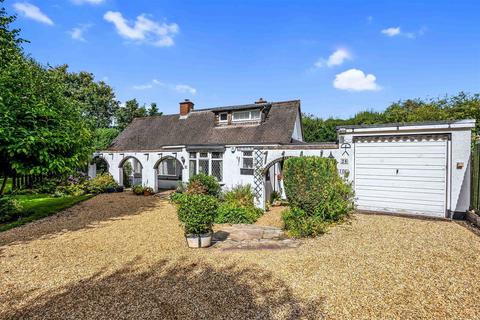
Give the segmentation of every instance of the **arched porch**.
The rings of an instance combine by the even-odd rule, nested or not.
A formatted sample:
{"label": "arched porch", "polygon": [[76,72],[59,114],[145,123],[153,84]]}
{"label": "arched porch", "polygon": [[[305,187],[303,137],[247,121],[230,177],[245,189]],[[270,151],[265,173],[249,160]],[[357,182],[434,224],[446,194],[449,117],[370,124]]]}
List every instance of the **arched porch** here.
{"label": "arched porch", "polygon": [[172,156],[166,156],[159,159],[154,166],[155,178],[155,190],[158,191],[162,189],[175,189],[182,180],[183,170],[183,166],[182,162],[178,159]]}
{"label": "arched porch", "polygon": [[140,161],[140,160],[133,156],[127,156],[120,161],[119,166],[119,184],[125,187],[129,187],[137,185],[142,185],[143,166]]}

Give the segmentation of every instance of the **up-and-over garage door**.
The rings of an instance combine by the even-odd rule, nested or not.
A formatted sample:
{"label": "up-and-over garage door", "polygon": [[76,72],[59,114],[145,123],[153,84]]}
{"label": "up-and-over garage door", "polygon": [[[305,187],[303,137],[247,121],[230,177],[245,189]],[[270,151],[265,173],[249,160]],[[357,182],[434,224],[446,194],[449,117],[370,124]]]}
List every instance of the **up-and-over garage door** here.
{"label": "up-and-over garage door", "polygon": [[363,210],[415,214],[437,217],[446,217],[447,161],[448,135],[412,135],[410,136],[366,137],[358,137],[355,141],[355,189],[358,209]]}

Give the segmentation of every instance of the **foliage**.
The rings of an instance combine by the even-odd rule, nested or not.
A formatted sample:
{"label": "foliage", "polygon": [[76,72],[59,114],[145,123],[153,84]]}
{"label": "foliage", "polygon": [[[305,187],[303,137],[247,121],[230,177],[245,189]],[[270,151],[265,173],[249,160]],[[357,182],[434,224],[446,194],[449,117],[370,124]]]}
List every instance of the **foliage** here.
{"label": "foliage", "polygon": [[125,101],[125,105],[118,108],[116,114],[116,118],[118,129],[122,130],[128,126],[135,118],[139,117],[143,117],[147,116],[147,112],[145,108],[140,106],[136,99]]}
{"label": "foliage", "polygon": [[239,204],[241,206],[254,206],[254,195],[252,191],[251,186],[247,184],[248,185],[238,185],[234,187],[230,190],[224,193],[223,198],[225,202],[230,202]]}
{"label": "foliage", "polygon": [[93,149],[96,151],[103,150],[107,148],[118,135],[120,131],[116,128],[98,128],[94,130],[93,137]]}
{"label": "foliage", "polygon": [[[199,185],[202,185],[205,189],[205,193],[209,195],[216,196],[218,196],[221,190],[221,187],[218,181],[215,177],[203,174],[198,174],[191,177],[187,186],[187,193],[201,193],[199,192],[193,192],[193,188],[196,187],[194,188],[200,189]],[[192,192],[189,191],[192,190]]]}
{"label": "foliage", "polygon": [[148,110],[148,116],[160,116],[164,113],[158,111],[158,108],[156,103],[151,103],[150,108]]}
{"label": "foliage", "polygon": [[88,180],[85,184],[85,190],[87,193],[96,194],[102,193],[106,192],[107,188],[116,188],[118,185],[111,175],[108,173],[103,173],[99,175],[98,174],[95,178]]}
{"label": "foliage", "polygon": [[189,195],[182,198],[178,207],[178,217],[184,228],[186,234],[202,234],[211,232],[215,217],[218,205],[218,199],[209,195]]}
{"label": "foliage", "polygon": [[15,199],[10,197],[4,197],[0,198],[0,223],[3,223],[11,221],[16,220],[21,217],[24,211],[23,207],[18,200]]}
{"label": "foliage", "polygon": [[67,196],[56,198],[52,196],[43,194],[38,194],[34,195],[17,195],[10,197],[18,201],[23,208],[20,219],[4,224],[0,226],[0,232],[43,218],[56,213],[69,207],[79,202],[83,201],[92,197],[92,195],[71,196]]}
{"label": "foliage", "polygon": [[14,18],[7,16],[3,7],[0,11],[0,31],[1,35],[0,50],[0,115],[0,165],[3,175],[22,174],[42,174],[49,173],[60,174],[70,172],[86,162],[91,152],[90,141],[91,136],[80,105],[72,98],[65,95],[66,85],[60,75],[52,69],[44,67],[25,55],[19,45],[22,41],[18,39],[18,30],[10,30],[10,25]]}
{"label": "foliage", "polygon": [[285,225],[285,229],[288,230],[289,235],[295,237],[299,238],[303,237],[316,236],[321,234],[325,232],[328,225],[328,223],[320,217],[316,216],[309,215],[303,210],[299,208],[292,208],[284,211],[282,215],[283,220]]}
{"label": "foliage", "polygon": [[257,208],[252,205],[247,206],[243,206],[238,203],[239,202],[229,201],[220,204],[217,210],[217,214],[215,219],[215,223],[228,223],[232,224],[239,223],[245,223],[250,224],[255,222],[263,213],[261,209]]}
{"label": "foliage", "polygon": [[383,112],[367,111],[357,113],[354,117],[347,119],[330,118],[325,120],[308,114],[302,114],[302,123],[304,130],[304,139],[308,142],[324,142],[337,141],[336,126],[350,125],[415,122],[445,120],[477,119],[475,134],[479,132],[480,124],[480,93],[470,94],[461,92],[454,96],[448,96],[444,98],[424,99],[411,99],[403,100],[393,103]]}
{"label": "foliage", "polygon": [[281,198],[280,194],[276,191],[272,191],[274,192],[271,192],[270,197],[270,204],[272,204],[278,200],[282,199]]}
{"label": "foliage", "polygon": [[[338,173],[335,159],[316,157],[299,157],[297,158],[290,158],[285,161],[283,172],[284,174],[284,185],[289,204],[292,209],[290,213],[284,216],[286,228],[293,233],[299,232],[305,235],[308,227],[310,231],[310,235],[315,235],[320,230],[324,222],[339,220],[350,212],[353,208],[353,193],[351,185],[344,180]],[[293,230],[288,228],[301,228],[301,230]],[[295,223],[292,219],[300,219]]]}
{"label": "foliage", "polygon": [[190,195],[191,194],[207,194],[207,190],[205,186],[199,181],[190,181],[187,186],[186,192],[185,193]]}
{"label": "foliage", "polygon": [[144,189],[144,187],[140,185],[137,185],[132,187],[132,192],[136,195],[143,195]]}
{"label": "foliage", "polygon": [[174,192],[170,194],[170,201],[176,204],[178,204],[187,196],[189,196],[186,193]]}
{"label": "foliage", "polygon": [[88,120],[88,124],[90,129],[95,132],[98,128],[107,128],[111,126],[116,112],[119,107],[119,102],[116,98],[113,89],[103,81],[96,82],[92,73],[82,71],[78,73],[68,72],[68,65],[62,65],[52,69],[52,71],[57,73],[64,85],[64,95],[75,100],[81,108],[83,117]]}

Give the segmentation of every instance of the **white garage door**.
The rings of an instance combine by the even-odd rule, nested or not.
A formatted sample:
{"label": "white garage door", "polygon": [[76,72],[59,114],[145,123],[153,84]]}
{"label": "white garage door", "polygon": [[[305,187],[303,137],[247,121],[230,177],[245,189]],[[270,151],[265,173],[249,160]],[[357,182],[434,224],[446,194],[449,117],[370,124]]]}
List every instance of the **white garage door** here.
{"label": "white garage door", "polygon": [[423,215],[437,217],[446,217],[447,156],[447,136],[431,136],[403,136],[374,138],[370,137],[357,138],[355,142],[355,189],[358,209],[365,210]]}

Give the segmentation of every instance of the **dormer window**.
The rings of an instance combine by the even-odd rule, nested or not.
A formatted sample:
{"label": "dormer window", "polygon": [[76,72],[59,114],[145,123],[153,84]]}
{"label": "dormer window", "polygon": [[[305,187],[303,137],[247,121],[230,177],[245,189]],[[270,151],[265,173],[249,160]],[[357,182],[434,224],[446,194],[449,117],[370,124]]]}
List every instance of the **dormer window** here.
{"label": "dormer window", "polygon": [[253,110],[249,111],[241,111],[233,112],[232,117],[232,121],[235,122],[248,121],[259,120],[260,118],[260,110]]}
{"label": "dormer window", "polygon": [[224,113],[220,113],[219,116],[219,122],[224,123],[226,123],[228,120],[228,113],[226,112],[222,112]]}

